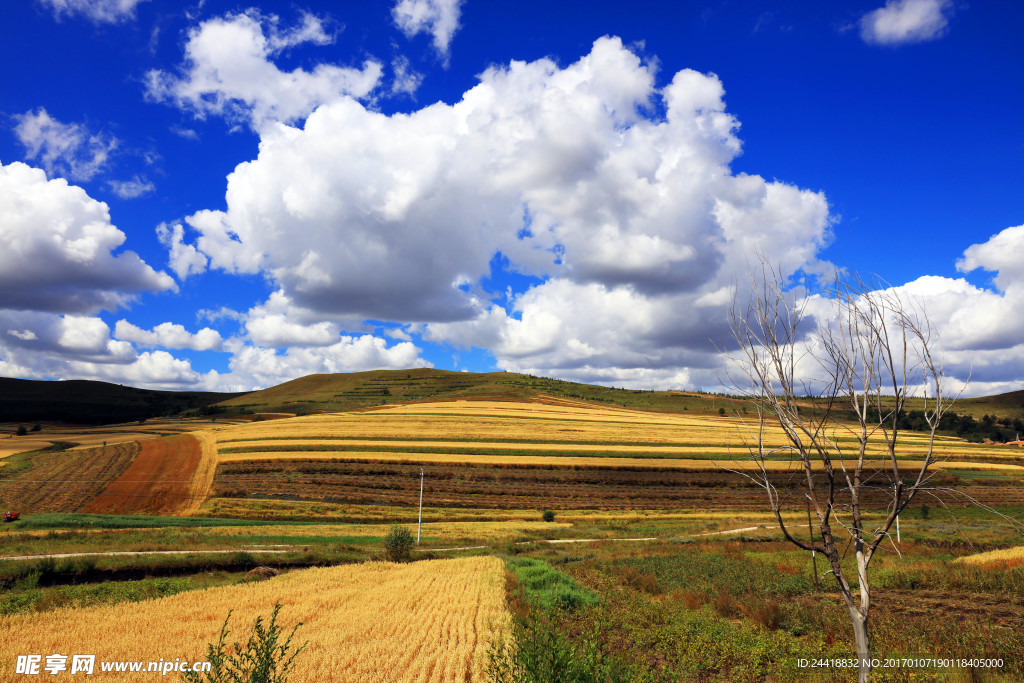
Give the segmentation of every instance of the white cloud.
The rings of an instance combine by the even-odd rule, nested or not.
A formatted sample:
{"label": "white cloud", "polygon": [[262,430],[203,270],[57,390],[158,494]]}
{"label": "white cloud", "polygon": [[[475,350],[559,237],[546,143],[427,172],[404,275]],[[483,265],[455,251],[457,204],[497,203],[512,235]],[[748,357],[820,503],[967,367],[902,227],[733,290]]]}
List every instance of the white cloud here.
{"label": "white cloud", "polygon": [[133,18],[135,14],[135,8],[147,0],[37,0],[43,5],[51,9],[56,18],[60,19],[65,15],[82,15],[96,23],[114,23]]}
{"label": "white cloud", "polygon": [[282,355],[272,349],[249,346],[240,347],[229,362],[234,378],[243,378],[252,386],[272,386],[295,378],[313,373],[355,372],[378,369],[401,369],[413,367],[431,367],[430,363],[419,357],[419,349],[411,342],[401,342],[389,347],[384,339],[370,335],[340,337],[337,342],[328,346],[312,348],[290,348]]}
{"label": "white cloud", "polygon": [[339,334],[337,327],[327,322],[321,322],[310,325],[303,325],[290,321],[283,313],[250,318],[246,323],[246,330],[252,342],[258,346],[275,348],[309,346],[327,346],[338,340]]}
{"label": "white cloud", "polygon": [[985,243],[973,245],[964,251],[964,255],[957,263],[957,269],[963,272],[969,272],[980,268],[988,271],[999,272],[994,282],[1003,292],[1013,286],[1024,286],[1024,259],[1020,258],[1024,250],[1024,225],[1008,228],[993,236]]}
{"label": "white cloud", "polygon": [[161,244],[167,248],[169,253],[168,266],[183,280],[190,275],[204,272],[208,264],[208,258],[197,251],[196,247],[184,243],[184,227],[180,224],[169,225],[162,222],[156,229],[157,236]]}
{"label": "white cloud", "polygon": [[134,325],[125,320],[119,320],[115,327],[115,336],[119,339],[128,341],[145,347],[161,347],[175,349],[189,349],[200,351],[219,350],[222,345],[222,338],[218,332],[210,328],[204,328],[193,334],[188,332],[183,325],[166,322],[158,325],[151,330],[145,330]]}
{"label": "white cloud", "polygon": [[420,33],[431,34],[434,47],[441,56],[447,58],[452,38],[460,26],[459,21],[463,0],[399,0],[392,9],[392,15],[397,25],[408,38]]}
{"label": "white cloud", "polygon": [[45,109],[41,108],[13,117],[18,122],[13,131],[26,151],[26,157],[31,160],[38,160],[51,176],[62,176],[74,180],[87,181],[97,175],[106,165],[112,152],[117,148],[119,141],[114,137],[90,132],[83,124],[74,123],[66,124],[51,117]]}
{"label": "white cloud", "polygon": [[134,361],[136,355],[130,344],[110,338],[110,329],[102,319],[90,316],[66,315],[27,311],[0,310],[0,328],[8,332],[9,337],[0,339],[0,352],[5,351],[21,365],[39,368],[45,374],[55,374],[45,371],[52,368],[54,364],[72,361],[84,361],[106,363],[125,363]]}
{"label": "white cloud", "polygon": [[48,180],[42,171],[14,161],[0,170],[0,242],[5,246],[0,252],[0,308],[75,313],[90,313],[102,309],[112,310],[132,300],[138,292],[176,289],[173,279],[165,273],[155,271],[131,251],[113,254],[125,241],[124,233],[111,224],[108,206],[91,198],[80,187],[69,185],[64,179]]}
{"label": "white cloud", "polygon": [[[724,89],[716,76],[681,70],[664,89],[655,87],[655,72],[614,38],[602,38],[584,58],[562,69],[548,59],[492,68],[454,105],[437,103],[409,114],[382,115],[348,97],[319,107],[300,128],[279,125],[262,130],[259,158],[238,166],[228,179],[226,211],[200,211],[185,220],[199,235],[194,244],[215,269],[268,275],[294,304],[328,319],[344,316],[403,323],[467,321],[487,314],[488,305],[477,290],[496,252],[502,252],[516,271],[575,284],[564,293],[573,296],[592,283],[612,298],[621,289],[642,300],[686,294],[696,298],[712,295],[745,270],[747,256],[759,247],[789,272],[815,267],[816,254],[830,238],[830,216],[824,195],[754,176],[732,174],[728,165],[740,150],[734,118],[724,111]],[[665,118],[653,117],[654,104],[664,107]]]}
{"label": "white cloud", "polygon": [[155,187],[153,183],[136,175],[133,179],[125,181],[108,181],[108,184],[113,192],[122,199],[133,199],[155,191]]}
{"label": "white cloud", "polygon": [[383,73],[381,63],[368,58],[360,68],[321,64],[309,72],[300,68],[284,72],[271,60],[288,48],[307,43],[323,45],[334,41],[318,18],[304,14],[301,25],[281,30],[278,17],[249,10],[243,13],[207,20],[191,30],[185,48],[185,63],[178,76],[158,69],[147,72],[147,95],[154,100],[170,102],[202,118],[208,115],[224,116],[230,120],[247,122],[257,129],[272,121],[290,122],[303,119],[319,105],[346,95],[360,98],[368,96],[377,86]]}
{"label": "white cloud", "polygon": [[943,36],[947,30],[949,17],[953,10],[952,0],[887,0],[885,6],[868,13],[860,19],[861,36],[866,42],[887,45],[896,45],[929,41]]}
{"label": "white cloud", "polygon": [[407,58],[403,57],[397,57],[392,62],[393,78],[391,88],[392,94],[401,94],[414,95],[422,83],[423,79],[423,74],[413,71]]}

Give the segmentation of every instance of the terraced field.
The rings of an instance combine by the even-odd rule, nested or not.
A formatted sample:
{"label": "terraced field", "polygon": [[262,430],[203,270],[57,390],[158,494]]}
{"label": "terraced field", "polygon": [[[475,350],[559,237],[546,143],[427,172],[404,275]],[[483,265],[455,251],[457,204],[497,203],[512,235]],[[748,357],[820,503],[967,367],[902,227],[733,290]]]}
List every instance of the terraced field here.
{"label": "terraced field", "polygon": [[[483,401],[438,401],[227,427],[215,432],[218,463],[212,495],[218,498],[269,498],[361,504],[412,505],[418,500],[420,472],[425,474],[425,497],[435,506],[488,508],[517,507],[526,509],[625,508],[691,509],[718,505],[749,510],[763,506],[762,489],[732,471],[754,468],[747,446],[748,426],[742,416],[690,416],[604,407],[563,399],[544,398],[543,402]],[[984,503],[1007,504],[1024,501],[1024,462],[1019,451],[942,438],[936,449],[940,471],[936,483],[963,484]],[[777,485],[784,487],[800,471],[785,452],[778,452],[768,464]],[[927,443],[920,434],[904,434],[901,463],[912,468],[926,452]],[[833,435],[853,458],[857,444],[851,433]],[[881,468],[886,461],[877,443],[868,454]],[[773,431],[768,443],[775,448],[784,444],[783,434]],[[875,504],[884,505],[885,492],[875,494]]]}

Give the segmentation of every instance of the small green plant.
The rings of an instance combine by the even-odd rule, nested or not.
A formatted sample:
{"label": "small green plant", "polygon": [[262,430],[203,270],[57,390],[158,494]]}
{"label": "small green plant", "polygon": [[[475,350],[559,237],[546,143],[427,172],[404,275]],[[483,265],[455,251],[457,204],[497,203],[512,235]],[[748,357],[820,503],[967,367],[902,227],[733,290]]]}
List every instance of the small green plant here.
{"label": "small green plant", "polygon": [[921,518],[925,520],[928,519],[930,512],[929,506],[926,503],[921,506],[920,510],[920,514]]}
{"label": "small green plant", "polygon": [[276,601],[269,622],[265,624],[262,616],[258,616],[250,630],[249,638],[244,645],[236,642],[233,647],[235,654],[227,654],[228,625],[232,612],[229,611],[221,630],[217,644],[209,644],[207,659],[211,664],[211,671],[201,673],[188,672],[183,675],[186,683],[286,683],[288,674],[292,670],[295,658],[307,647],[309,640],[293,650],[292,641],[296,632],[303,622],[299,622],[281,644],[284,629],[276,622],[282,604]]}
{"label": "small green plant", "polygon": [[551,510],[545,510],[542,514],[543,521],[548,522],[553,522],[555,518],[555,512]]}
{"label": "small green plant", "polygon": [[384,540],[385,552],[388,560],[394,562],[405,562],[410,560],[413,541],[411,533],[406,527],[399,525],[393,525]]}
{"label": "small green plant", "polygon": [[17,428],[16,433],[17,436],[23,436],[27,434],[28,432],[27,428],[23,425],[19,425]]}

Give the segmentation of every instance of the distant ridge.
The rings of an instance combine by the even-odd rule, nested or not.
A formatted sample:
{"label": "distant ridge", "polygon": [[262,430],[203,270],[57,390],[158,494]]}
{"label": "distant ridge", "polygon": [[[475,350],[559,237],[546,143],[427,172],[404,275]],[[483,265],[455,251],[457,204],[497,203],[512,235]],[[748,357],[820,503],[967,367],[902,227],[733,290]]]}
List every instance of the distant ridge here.
{"label": "distant ridge", "polygon": [[223,400],[245,395],[236,393],[159,391],[129,387],[106,382],[85,380],[50,381],[0,378],[0,422],[32,422],[47,421],[83,424],[105,424],[127,422],[180,413],[192,409],[200,409]]}
{"label": "distant ridge", "polygon": [[719,406],[734,407],[735,399],[687,392],[655,391],[620,389],[506,372],[476,373],[417,368],[405,370],[382,370],[366,372],[310,375],[224,402],[219,405],[261,412],[288,412],[343,411],[401,402],[468,399],[480,399],[529,401],[545,396],[614,404],[629,408],[662,411],[696,410],[703,411],[717,410]]}
{"label": "distant ridge", "polygon": [[[196,410],[235,413],[303,413],[323,411],[344,411],[396,403],[461,399],[531,401],[546,396],[655,411],[711,413],[740,411],[749,404],[743,398],[695,392],[631,390],[545,378],[510,372],[471,373],[424,368],[309,375],[258,391],[242,393],[155,391],[90,380],[47,381],[0,378],[0,422],[55,421],[88,424],[127,422]],[[985,397],[961,399],[952,407],[957,414],[969,414],[978,419],[987,414],[1005,418],[1024,418],[1024,390]]]}

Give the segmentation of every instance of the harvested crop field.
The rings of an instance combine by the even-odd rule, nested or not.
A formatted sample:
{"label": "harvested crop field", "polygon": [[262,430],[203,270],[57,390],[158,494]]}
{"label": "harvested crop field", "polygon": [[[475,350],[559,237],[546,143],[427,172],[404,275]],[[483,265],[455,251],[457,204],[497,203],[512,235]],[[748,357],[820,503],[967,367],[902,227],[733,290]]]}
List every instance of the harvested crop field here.
{"label": "harvested crop field", "polygon": [[[511,621],[505,605],[503,562],[490,556],[461,559],[424,561],[403,565],[379,562],[295,571],[257,583],[189,592],[162,599],[103,607],[55,610],[43,621],[30,614],[0,617],[0,632],[18,636],[0,640],[0,678],[11,681],[16,655],[30,653],[95,653],[98,671],[101,661],[123,660],[147,662],[178,657],[194,660],[206,659],[206,643],[215,642],[225,618],[232,609],[230,642],[241,640],[258,615],[268,616],[275,601],[283,603],[278,620],[290,632],[293,625],[303,622],[295,637],[295,645],[309,640],[288,680],[294,683],[416,680],[423,681],[483,681],[489,639],[507,632]],[[154,673],[119,674],[118,681],[152,681]]]}
{"label": "harvested crop field", "polygon": [[88,513],[131,514],[143,513],[172,515],[191,505],[194,488],[194,480],[202,459],[201,443],[195,436],[184,434],[139,442],[139,452],[129,467],[116,480],[112,481],[81,510]]}
{"label": "harvested crop field", "polygon": [[[214,496],[221,498],[273,498],[376,505],[417,505],[421,470],[425,471],[424,504],[441,507],[549,509],[630,509],[705,509],[722,507],[756,510],[764,507],[764,490],[741,476],[725,470],[702,469],[699,462],[691,461],[692,469],[664,467],[605,467],[590,465],[558,466],[532,466],[497,462],[490,464],[376,462],[295,458],[291,459],[221,463],[215,479]],[[1005,486],[991,485],[961,486],[970,494],[990,504],[1016,504],[1024,501],[1024,488],[1007,481]],[[870,492],[867,504],[884,506],[888,499],[885,491]],[[778,472],[772,479],[782,489],[793,481],[793,473]],[[938,474],[935,482],[948,481]]]}
{"label": "harvested crop field", "polygon": [[[741,416],[686,416],[588,405],[485,401],[453,401],[393,406],[355,412],[308,416],[270,423],[257,423],[228,427],[217,432],[219,458],[223,461],[292,457],[291,453],[331,452],[333,457],[378,457],[387,453],[556,457],[577,456],[635,458],[690,458],[739,461],[747,457],[747,428]],[[935,456],[948,461],[1024,465],[1017,452],[945,438],[936,441]],[[927,441],[919,434],[903,433],[901,451],[904,458],[924,457]],[[853,457],[857,451],[853,434],[836,433],[833,438]],[[784,436],[775,428],[766,445],[774,447],[784,445]],[[871,458],[884,456],[877,444],[868,451]]]}
{"label": "harvested crop field", "polygon": [[139,450],[137,441],[77,450],[45,451],[14,456],[19,462],[0,470],[0,507],[23,511],[78,512],[111,481],[116,479],[128,469]]}
{"label": "harvested crop field", "polygon": [[[516,508],[698,509],[721,505],[750,510],[763,506],[763,490],[734,472],[757,468],[744,445],[742,418],[654,413],[570,402],[450,401],[393,406],[229,427],[215,432],[218,463],[212,495],[221,498],[303,500],[370,505],[411,505],[417,503],[420,468],[426,471],[425,496],[430,505],[445,507]],[[1011,504],[1024,500],[1024,465],[996,449],[944,438],[938,442],[936,470],[955,466],[959,472],[993,470],[991,477],[964,478],[970,494],[989,504]],[[778,486],[785,488],[801,468],[781,454],[766,465]],[[917,468],[925,451],[921,435],[906,435],[903,466]],[[836,434],[836,440],[855,454],[852,435]],[[939,474],[939,480],[957,484],[957,477]],[[884,505],[885,493],[879,493],[874,504]],[[782,443],[781,432],[772,439]],[[880,457],[875,467],[886,466]]]}

